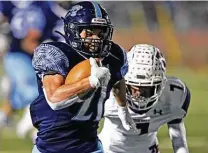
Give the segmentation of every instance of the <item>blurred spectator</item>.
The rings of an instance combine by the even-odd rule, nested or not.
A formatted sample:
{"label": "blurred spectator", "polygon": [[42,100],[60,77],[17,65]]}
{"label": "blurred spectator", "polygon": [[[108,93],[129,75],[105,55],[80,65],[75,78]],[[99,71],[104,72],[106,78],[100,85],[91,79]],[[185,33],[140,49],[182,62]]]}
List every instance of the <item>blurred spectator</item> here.
{"label": "blurred spectator", "polygon": [[205,1],[186,1],[182,2],[182,7],[185,12],[186,10],[186,14],[189,20],[189,22],[191,26],[191,27],[195,28],[199,28],[200,30],[200,28],[207,29],[208,25],[208,3]]}
{"label": "blurred spectator", "polygon": [[158,30],[158,26],[159,28],[158,23],[157,14],[156,10],[155,3],[154,1],[141,1],[141,3],[143,6],[144,13],[148,29],[150,30],[148,31],[153,31]]}
{"label": "blurred spectator", "polygon": [[32,128],[30,120],[28,120],[28,114],[30,119],[30,115],[28,109],[29,104],[37,97],[38,93],[36,78],[35,73],[33,69],[31,61],[33,54],[34,49],[43,41],[55,41],[63,38],[52,31],[57,30],[63,24],[60,17],[65,15],[66,10],[60,6],[61,2],[56,3],[51,1],[2,1],[0,4],[0,11],[4,17],[4,21],[7,21],[9,24],[10,32],[9,37],[11,40],[8,51],[3,58],[3,63],[5,71],[8,76],[11,83],[10,91],[8,101],[4,106],[2,111],[0,113],[0,124],[4,124],[4,122],[13,112],[15,110],[26,108],[25,113],[22,118],[18,124],[17,129],[17,134],[21,137],[25,137],[28,131]]}
{"label": "blurred spectator", "polygon": [[[35,74],[31,64],[31,58],[34,47],[38,45],[38,42],[41,35],[41,31],[45,25],[45,18],[42,13],[41,9],[37,8],[38,7],[31,2],[27,2],[23,3],[23,2],[11,1],[5,1],[1,3],[1,12],[4,17],[2,21],[8,21],[10,30],[9,36],[11,40],[8,51],[5,54],[3,58],[3,63],[6,74],[8,75],[11,83],[9,98],[9,103],[6,103],[1,113],[0,112],[1,117],[0,118],[3,119],[3,115],[6,119],[12,113],[12,109],[21,109],[37,96],[38,92],[37,91],[37,87],[35,79]],[[40,20],[36,20],[39,18]],[[1,125],[2,124],[0,120]]]}

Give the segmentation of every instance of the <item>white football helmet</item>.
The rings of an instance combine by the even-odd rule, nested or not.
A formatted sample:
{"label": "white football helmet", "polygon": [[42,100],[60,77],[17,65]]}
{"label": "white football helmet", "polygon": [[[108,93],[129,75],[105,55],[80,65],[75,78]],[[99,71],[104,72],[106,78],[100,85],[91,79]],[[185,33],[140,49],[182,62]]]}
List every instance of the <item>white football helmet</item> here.
{"label": "white football helmet", "polygon": [[[129,67],[127,74],[126,73],[125,78],[127,89],[127,98],[129,105],[129,106],[133,111],[137,111],[139,113],[148,111],[151,108],[156,104],[165,86],[166,78],[166,62],[162,54],[159,49],[151,45],[145,44],[138,44],[134,46],[133,46],[129,52],[127,54],[128,61]],[[140,94],[136,96],[133,94],[131,90],[133,88],[137,88]]]}

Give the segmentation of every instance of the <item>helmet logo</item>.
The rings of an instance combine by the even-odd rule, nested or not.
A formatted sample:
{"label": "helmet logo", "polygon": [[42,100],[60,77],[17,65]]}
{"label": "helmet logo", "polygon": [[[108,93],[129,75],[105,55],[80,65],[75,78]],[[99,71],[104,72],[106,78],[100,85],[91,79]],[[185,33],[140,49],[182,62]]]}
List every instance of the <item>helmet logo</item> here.
{"label": "helmet logo", "polygon": [[105,19],[99,18],[93,18],[91,22],[94,23],[102,24],[106,24],[107,23]]}
{"label": "helmet logo", "polygon": [[84,7],[80,5],[76,5],[72,7],[69,14],[73,17],[74,16],[76,16],[77,11],[78,11]]}

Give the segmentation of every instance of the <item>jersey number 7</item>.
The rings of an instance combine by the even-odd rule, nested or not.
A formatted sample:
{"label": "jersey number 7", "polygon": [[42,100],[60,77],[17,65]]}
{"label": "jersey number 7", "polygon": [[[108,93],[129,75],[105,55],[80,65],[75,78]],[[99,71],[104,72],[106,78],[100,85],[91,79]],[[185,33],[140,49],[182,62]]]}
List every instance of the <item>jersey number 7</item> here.
{"label": "jersey number 7", "polygon": [[140,135],[147,134],[148,132],[149,127],[149,123],[137,123],[136,126],[138,130],[140,130],[139,136]]}

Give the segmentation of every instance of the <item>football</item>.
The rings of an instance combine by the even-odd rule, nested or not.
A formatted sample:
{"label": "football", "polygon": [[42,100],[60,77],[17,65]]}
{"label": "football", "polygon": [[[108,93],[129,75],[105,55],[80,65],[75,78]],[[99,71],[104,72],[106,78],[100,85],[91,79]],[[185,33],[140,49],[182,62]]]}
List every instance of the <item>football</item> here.
{"label": "football", "polygon": [[[91,67],[89,59],[88,59],[86,60],[85,60],[79,63],[72,68],[67,75],[66,79],[65,80],[65,84],[71,84],[81,80],[89,76],[90,76],[91,72]],[[78,93],[79,98],[84,100],[88,98],[93,94],[95,90],[91,89],[93,90],[90,90],[86,92],[79,94]]]}
{"label": "football", "polygon": [[71,84],[81,80],[89,76],[90,76],[91,72],[91,67],[89,59],[87,59],[79,63],[72,68],[67,75],[65,80],[65,84]]}

